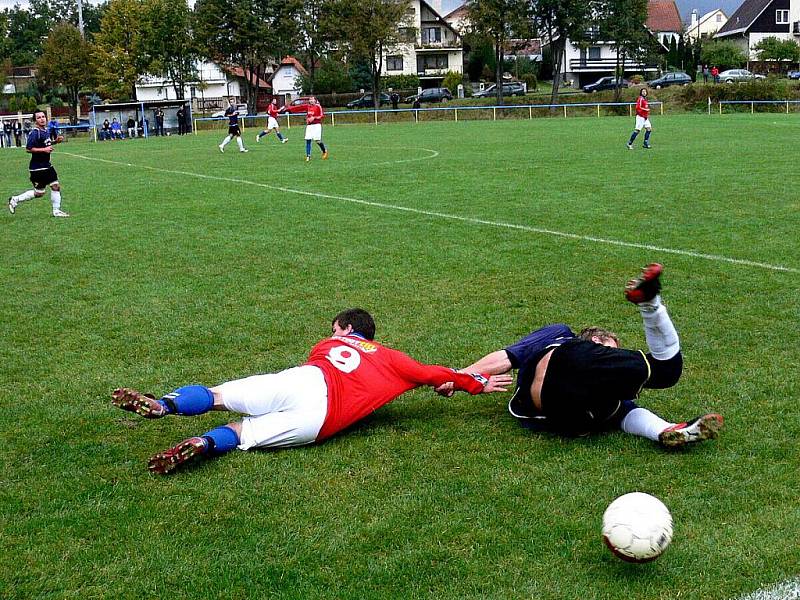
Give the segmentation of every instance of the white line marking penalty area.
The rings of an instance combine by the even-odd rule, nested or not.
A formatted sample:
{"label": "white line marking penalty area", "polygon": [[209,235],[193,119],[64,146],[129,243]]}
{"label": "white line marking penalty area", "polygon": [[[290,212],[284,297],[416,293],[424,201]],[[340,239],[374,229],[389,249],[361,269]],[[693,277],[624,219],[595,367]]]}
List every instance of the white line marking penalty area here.
{"label": "white line marking penalty area", "polygon": [[520,231],[612,246],[645,250],[658,253],[669,254],[768,270],[773,271],[800,274],[800,269],[797,268],[686,250],[661,247],[652,245],[577,234],[524,225],[457,215],[330,194],[302,190],[251,181],[245,179],[190,172],[143,165],[135,165],[130,163],[88,156],[62,151],[58,154],[75,158],[126,167],[130,167],[168,174],[241,184],[288,193],[345,202],[383,209],[493,227]]}

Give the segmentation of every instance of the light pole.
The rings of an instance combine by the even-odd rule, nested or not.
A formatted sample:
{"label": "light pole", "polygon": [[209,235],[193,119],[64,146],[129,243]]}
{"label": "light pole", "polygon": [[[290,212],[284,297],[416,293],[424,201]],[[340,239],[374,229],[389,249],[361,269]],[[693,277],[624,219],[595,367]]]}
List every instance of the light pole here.
{"label": "light pole", "polygon": [[82,12],[82,0],[77,0],[78,14],[78,27],[82,38],[84,38],[84,26]]}

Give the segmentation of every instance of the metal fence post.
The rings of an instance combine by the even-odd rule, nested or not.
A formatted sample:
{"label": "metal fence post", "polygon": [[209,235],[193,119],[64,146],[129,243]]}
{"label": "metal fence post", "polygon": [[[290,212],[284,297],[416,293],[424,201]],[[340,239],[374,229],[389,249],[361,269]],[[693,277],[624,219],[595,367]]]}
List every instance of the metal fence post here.
{"label": "metal fence post", "polygon": [[493,121],[496,121],[496,107],[493,107]]}

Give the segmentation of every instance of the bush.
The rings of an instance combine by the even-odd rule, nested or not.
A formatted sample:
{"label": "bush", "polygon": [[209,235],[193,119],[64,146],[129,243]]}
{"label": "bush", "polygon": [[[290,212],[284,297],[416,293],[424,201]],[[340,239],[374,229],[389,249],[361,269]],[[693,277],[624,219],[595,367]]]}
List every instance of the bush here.
{"label": "bush", "polygon": [[[448,71],[443,78],[442,87],[448,88],[455,98],[458,93],[458,85],[463,84],[463,74],[451,71]],[[468,86],[464,86],[465,88]]]}
{"label": "bush", "polygon": [[382,85],[383,89],[389,89],[387,88],[406,90],[411,89],[416,90],[420,85],[420,81],[418,75],[392,75],[390,76],[386,76],[382,78]]}
{"label": "bush", "polygon": [[536,76],[532,73],[526,73],[520,76],[520,80],[526,83],[528,92],[536,91],[538,86],[538,82]]}
{"label": "bush", "polygon": [[14,113],[18,111],[18,104],[16,96],[11,96],[8,103],[8,109],[10,113]]}
{"label": "bush", "polygon": [[[319,67],[315,70],[314,85],[314,92],[317,94],[346,93],[353,92],[355,87],[347,68],[345,64],[338,60],[334,59],[325,59],[320,62]],[[306,75],[300,75],[298,80],[304,94],[310,93],[311,84],[310,77]]]}
{"label": "bush", "polygon": [[629,79],[630,83],[636,85],[642,84],[644,81],[644,77],[640,74],[633,74]]}

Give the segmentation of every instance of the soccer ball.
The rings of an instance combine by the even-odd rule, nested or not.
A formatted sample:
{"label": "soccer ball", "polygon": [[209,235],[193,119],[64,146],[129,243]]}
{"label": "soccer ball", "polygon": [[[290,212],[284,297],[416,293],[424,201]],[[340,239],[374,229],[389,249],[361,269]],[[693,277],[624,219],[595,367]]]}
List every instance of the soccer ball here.
{"label": "soccer ball", "polygon": [[652,561],[662,554],[672,540],[673,531],[671,514],[665,505],[654,496],[639,492],[632,492],[619,497],[610,504],[603,515],[602,534],[605,543],[614,554],[625,561],[639,563]]}

